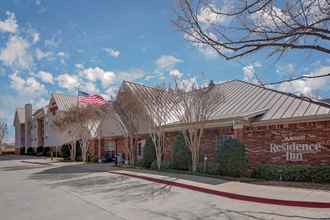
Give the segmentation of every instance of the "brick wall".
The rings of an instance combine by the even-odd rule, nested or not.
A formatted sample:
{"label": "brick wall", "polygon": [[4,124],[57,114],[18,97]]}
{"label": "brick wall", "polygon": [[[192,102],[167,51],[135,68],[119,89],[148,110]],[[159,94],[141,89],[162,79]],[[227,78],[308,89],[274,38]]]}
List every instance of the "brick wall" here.
{"label": "brick wall", "polygon": [[[253,168],[258,165],[263,164],[298,164],[321,165],[330,165],[330,121],[323,121],[319,122],[311,122],[290,124],[270,125],[250,127],[243,127],[243,136],[241,141],[248,146],[248,156],[249,166]],[[285,149],[284,151],[283,147],[289,148],[289,156]]]}
{"label": "brick wall", "polygon": [[[200,150],[201,160],[206,154],[210,160],[214,159],[217,139],[222,136],[232,136],[238,138],[241,142],[247,146],[247,151],[249,166],[252,169],[261,164],[298,164],[321,165],[330,165],[330,121],[322,121],[320,122],[315,122],[288,124],[253,126],[244,126],[239,129],[233,129],[232,127],[209,129],[204,132],[204,136],[201,141],[201,146]],[[167,134],[167,145],[165,151],[165,160],[171,160],[171,149],[175,142],[176,133],[172,132],[172,133]],[[293,149],[288,153],[292,153],[288,159],[287,152],[278,149],[287,144],[292,147],[293,145],[298,149]],[[271,144],[273,144],[274,148],[278,150],[277,152],[271,152]],[[306,150],[301,153],[299,150]]]}

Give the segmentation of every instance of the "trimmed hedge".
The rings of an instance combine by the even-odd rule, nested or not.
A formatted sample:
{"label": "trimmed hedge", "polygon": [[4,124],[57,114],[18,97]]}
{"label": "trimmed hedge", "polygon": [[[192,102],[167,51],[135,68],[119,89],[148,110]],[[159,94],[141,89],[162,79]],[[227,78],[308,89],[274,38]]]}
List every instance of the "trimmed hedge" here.
{"label": "trimmed hedge", "polygon": [[143,159],[136,164],[137,165],[139,165],[145,168],[150,168],[153,162],[155,161],[156,157],[155,149],[154,144],[151,138],[149,136],[146,140],[146,143],[143,149]]}
{"label": "trimmed hedge", "polygon": [[173,169],[184,170],[189,170],[191,167],[192,162],[191,153],[188,147],[186,146],[183,135],[182,134],[178,134],[176,137],[176,141],[173,147],[172,155],[172,159],[171,164]]}
{"label": "trimmed hedge", "polygon": [[263,165],[257,167],[252,174],[252,177],[259,178],[267,180],[277,180],[290,181],[303,182],[326,183],[330,183],[330,166],[318,166],[296,165]]}
{"label": "trimmed hedge", "polygon": [[62,146],[61,150],[62,156],[64,160],[70,160],[70,146],[66,144]]}
{"label": "trimmed hedge", "polygon": [[27,155],[35,155],[35,152],[33,148],[31,147],[30,146],[27,150]]}
{"label": "trimmed hedge", "polygon": [[219,164],[219,174],[221,175],[234,177],[238,177],[245,176],[247,171],[247,166],[248,166],[246,154],[245,150],[246,146],[242,144],[238,141],[240,140],[232,139],[229,139],[225,140],[221,140],[218,142],[216,156],[216,160]]}

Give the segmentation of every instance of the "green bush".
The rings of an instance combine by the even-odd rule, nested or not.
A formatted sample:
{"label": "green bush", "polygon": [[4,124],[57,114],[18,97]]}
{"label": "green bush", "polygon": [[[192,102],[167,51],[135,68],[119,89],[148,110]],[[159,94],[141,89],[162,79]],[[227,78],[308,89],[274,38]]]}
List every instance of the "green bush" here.
{"label": "green bush", "polygon": [[277,180],[290,181],[303,182],[326,183],[330,183],[330,166],[318,166],[296,165],[261,165],[256,168],[252,174],[252,177],[259,178],[267,180]]}
{"label": "green bush", "polygon": [[[161,168],[161,170],[165,170],[173,168],[172,167],[172,165],[171,161],[162,161]],[[157,162],[158,161],[154,160],[151,165],[150,168],[154,170],[158,170]]]}
{"label": "green bush", "polygon": [[76,158],[75,156],[76,160],[77,161],[82,161],[82,150],[80,146],[80,144],[78,141],[76,144]]}
{"label": "green bush", "polygon": [[155,161],[156,157],[155,148],[152,140],[149,136],[146,140],[145,147],[144,145],[143,152],[142,167],[146,168],[150,168],[153,162]]}
{"label": "green bush", "polygon": [[31,147],[30,146],[27,150],[27,155],[35,155],[35,152],[33,148]]}
{"label": "green bush", "polygon": [[45,147],[43,151],[43,156],[50,156],[50,147]]}
{"label": "green bush", "polygon": [[20,149],[20,153],[21,155],[25,155],[25,147],[21,147]]}
{"label": "green bush", "polygon": [[66,144],[62,146],[61,150],[62,156],[64,160],[70,160],[70,149],[69,145]]}
{"label": "green bush", "polygon": [[238,140],[234,139],[228,139],[223,141],[219,141],[217,145],[216,156],[216,160],[219,164],[219,173],[220,175],[236,177],[240,177],[245,175],[247,170],[247,161],[245,149],[245,145],[241,144]]}
{"label": "green bush", "polygon": [[143,160],[139,160],[135,162],[135,166],[138,167],[144,167],[144,160],[142,159]]}
{"label": "green bush", "polygon": [[97,156],[94,154],[88,153],[87,156],[87,162],[94,163],[96,163],[98,160]]}
{"label": "green bush", "polygon": [[172,167],[173,169],[184,170],[189,170],[192,164],[191,153],[188,147],[186,146],[183,135],[182,134],[178,134],[176,137],[176,141],[173,147],[172,152]]}

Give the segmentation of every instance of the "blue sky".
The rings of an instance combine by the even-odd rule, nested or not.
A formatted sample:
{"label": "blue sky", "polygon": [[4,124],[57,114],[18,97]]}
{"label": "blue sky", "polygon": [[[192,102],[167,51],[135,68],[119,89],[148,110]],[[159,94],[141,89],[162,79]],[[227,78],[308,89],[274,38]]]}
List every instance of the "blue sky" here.
{"label": "blue sky", "polygon": [[[198,77],[204,80],[212,79],[218,82],[233,79],[251,80],[251,73],[256,73],[265,81],[276,81],[291,75],[324,73],[330,70],[330,59],[326,56],[307,51],[302,53],[294,52],[286,55],[279,61],[272,59],[267,59],[265,51],[256,55],[247,57],[239,61],[226,61],[207,48],[194,45],[184,39],[183,34],[178,32],[171,22],[174,18],[175,0],[161,1],[120,1],[102,0],[92,1],[84,0],[78,1],[22,0],[0,1],[0,117],[7,121],[11,125],[16,107],[22,106],[29,101],[35,108],[47,104],[49,96],[52,92],[59,92],[67,94],[75,94],[79,83],[82,90],[101,94],[108,98],[113,95],[123,79],[154,85],[171,80],[171,75],[180,75],[183,79],[191,77]],[[329,86],[329,77],[322,80],[302,81],[280,86],[279,89],[290,92],[300,93],[317,97],[330,97]],[[12,140],[13,134],[12,126],[8,140]]]}

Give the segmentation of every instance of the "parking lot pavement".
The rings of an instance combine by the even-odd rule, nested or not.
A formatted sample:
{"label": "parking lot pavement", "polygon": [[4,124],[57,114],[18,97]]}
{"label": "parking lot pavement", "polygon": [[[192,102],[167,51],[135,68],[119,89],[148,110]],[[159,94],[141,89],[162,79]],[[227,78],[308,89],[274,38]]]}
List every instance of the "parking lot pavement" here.
{"label": "parking lot pavement", "polygon": [[[35,220],[42,219],[146,219],[313,219],[330,219],[330,209],[313,209],[266,205],[240,201],[218,197],[203,193],[156,183],[130,177],[105,172],[107,164],[97,169],[95,164],[93,169],[87,165],[69,165],[65,164],[47,165],[30,164],[22,163],[18,160],[0,160],[0,207],[1,219],[31,219]],[[107,168],[111,171],[111,165]]]}

